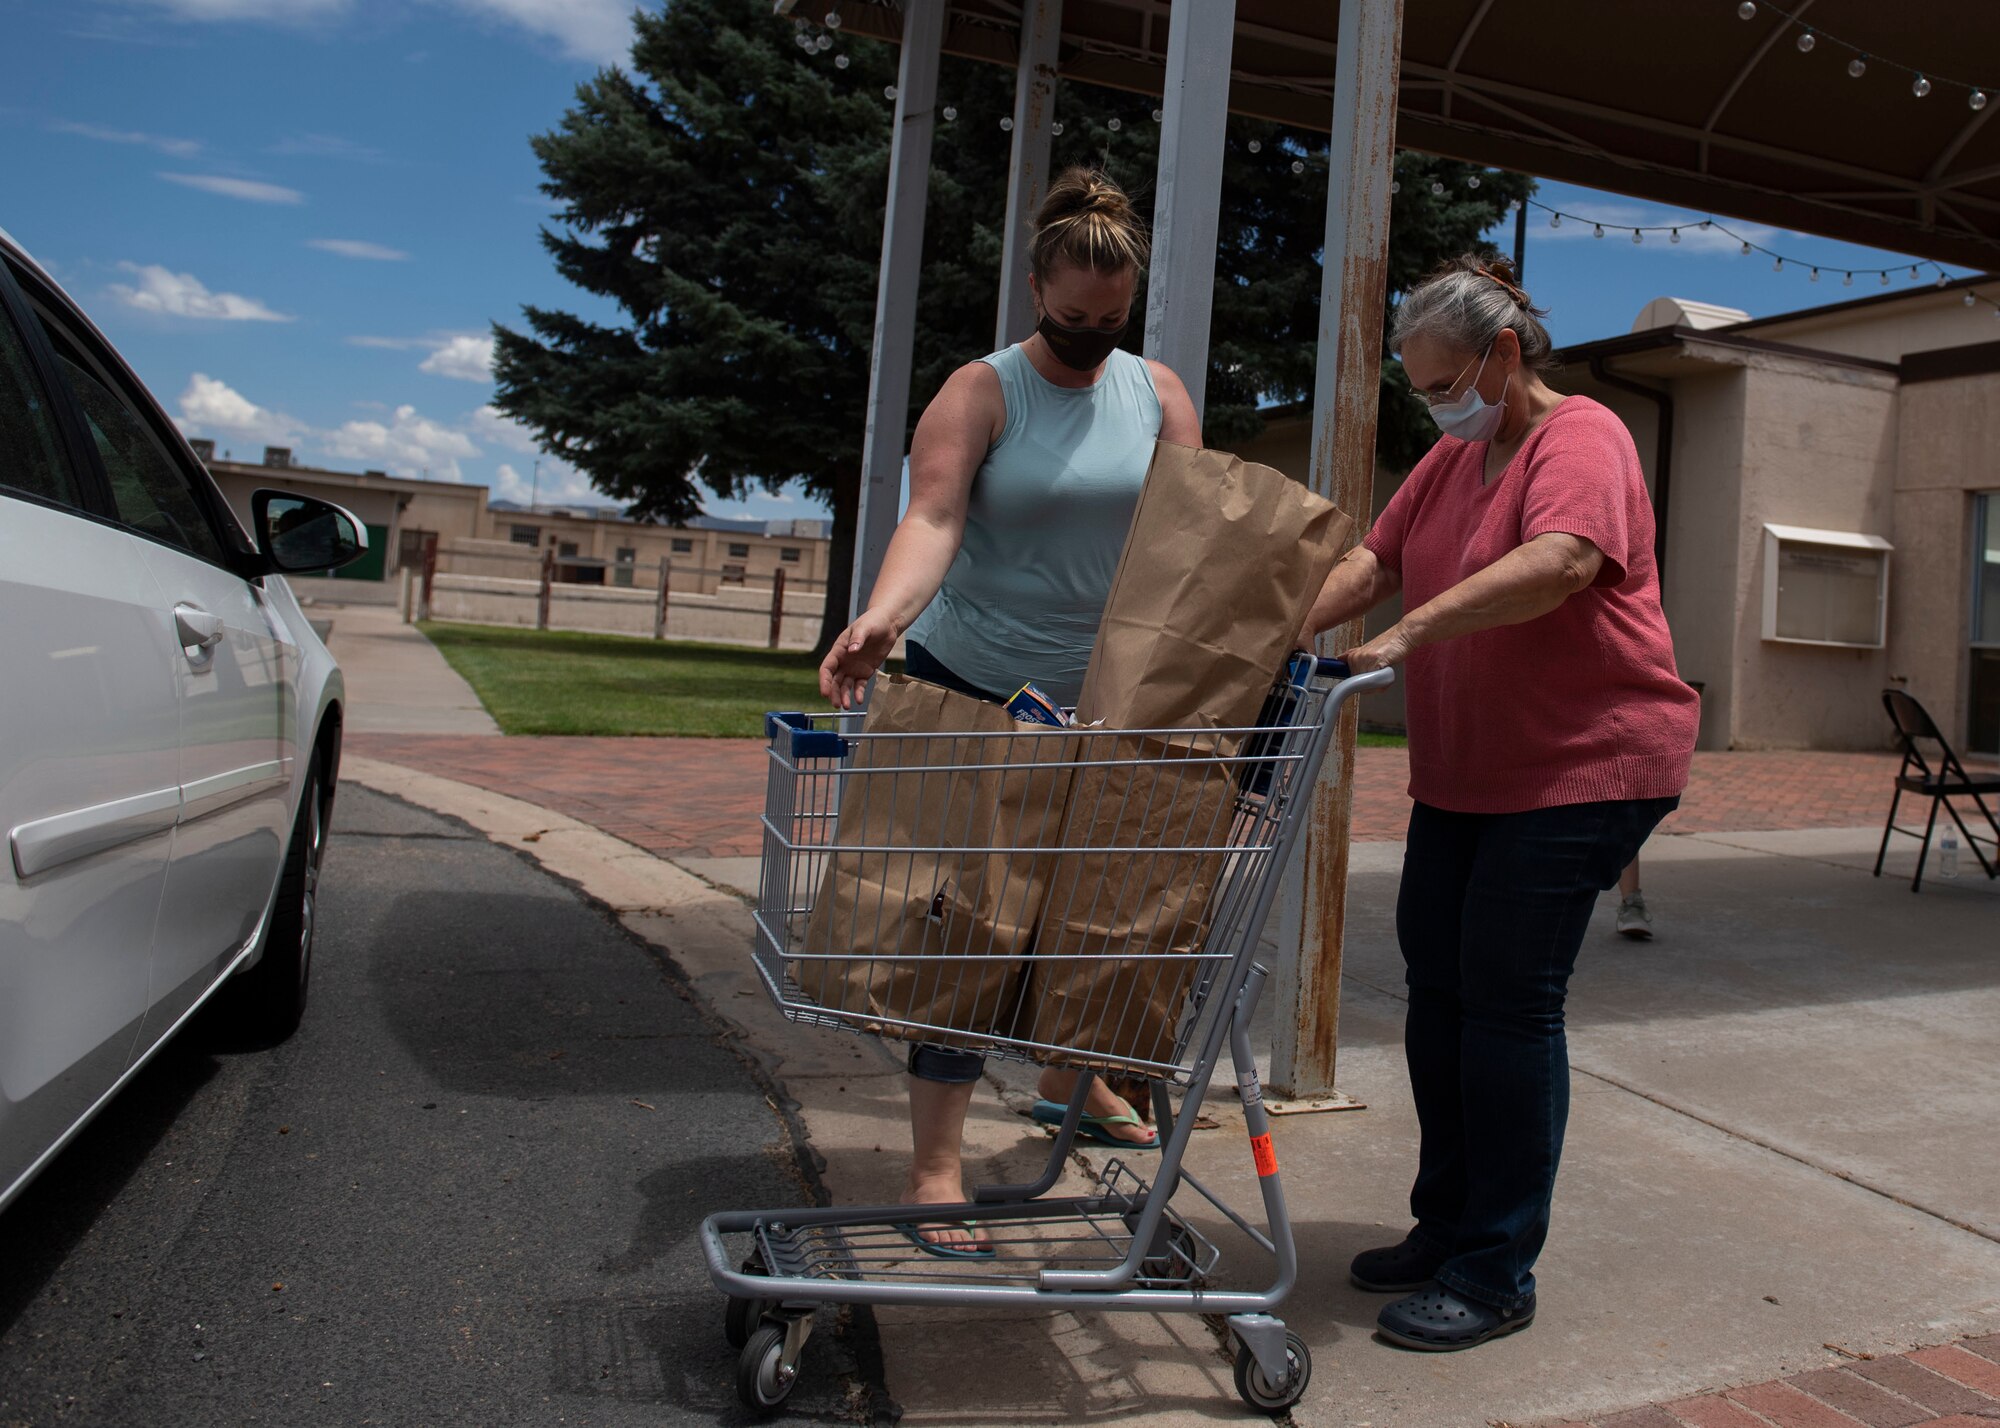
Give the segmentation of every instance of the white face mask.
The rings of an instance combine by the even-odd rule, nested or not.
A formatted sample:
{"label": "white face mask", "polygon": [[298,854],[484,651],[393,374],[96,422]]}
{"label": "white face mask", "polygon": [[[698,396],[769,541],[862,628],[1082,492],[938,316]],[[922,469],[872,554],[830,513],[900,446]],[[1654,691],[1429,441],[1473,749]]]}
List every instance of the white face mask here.
{"label": "white face mask", "polygon": [[[1477,384],[1491,351],[1491,346],[1480,359],[1480,365],[1473,382],[1457,400],[1429,405],[1429,414],[1441,430],[1446,434],[1468,442],[1488,440],[1494,435],[1503,420],[1507,387],[1504,383],[1500,401],[1489,406],[1477,392]],[[1511,373],[1506,381],[1511,384]]]}

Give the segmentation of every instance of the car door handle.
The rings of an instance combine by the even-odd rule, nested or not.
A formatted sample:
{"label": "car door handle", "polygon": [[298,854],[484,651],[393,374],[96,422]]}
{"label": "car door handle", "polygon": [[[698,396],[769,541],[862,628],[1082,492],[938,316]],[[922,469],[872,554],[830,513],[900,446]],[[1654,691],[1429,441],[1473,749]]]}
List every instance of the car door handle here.
{"label": "car door handle", "polygon": [[184,651],[209,651],[222,641],[224,633],[223,619],[189,604],[176,605],[174,612],[176,629]]}

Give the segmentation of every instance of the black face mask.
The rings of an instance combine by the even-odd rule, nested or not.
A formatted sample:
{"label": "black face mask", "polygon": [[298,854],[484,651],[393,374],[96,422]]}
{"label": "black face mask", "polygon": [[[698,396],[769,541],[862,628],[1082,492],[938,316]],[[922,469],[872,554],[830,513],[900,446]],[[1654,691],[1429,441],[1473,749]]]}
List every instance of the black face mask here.
{"label": "black face mask", "polygon": [[1088,372],[1100,366],[1117,346],[1129,325],[1129,320],[1113,331],[1097,328],[1073,328],[1060,325],[1045,312],[1036,329],[1058,361],[1073,369]]}

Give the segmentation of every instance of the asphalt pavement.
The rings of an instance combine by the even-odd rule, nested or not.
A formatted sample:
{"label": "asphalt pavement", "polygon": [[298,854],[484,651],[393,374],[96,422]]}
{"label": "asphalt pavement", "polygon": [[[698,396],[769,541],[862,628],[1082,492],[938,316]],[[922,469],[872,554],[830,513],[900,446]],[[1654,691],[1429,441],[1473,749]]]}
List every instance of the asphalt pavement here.
{"label": "asphalt pavement", "polygon": [[[342,791],[326,868],[312,1002],[300,1033],[274,1050],[231,1049],[225,1028],[196,1025],[174,1042],[0,1219],[0,1425],[433,1424],[722,1424],[742,1422],[719,1301],[702,1270],[695,1229],[712,1209],[807,1204],[818,1192],[782,1100],[666,960],[566,884],[458,824],[350,785]],[[870,1321],[825,1325],[808,1346],[791,1418],[849,1421],[882,1380]]]}

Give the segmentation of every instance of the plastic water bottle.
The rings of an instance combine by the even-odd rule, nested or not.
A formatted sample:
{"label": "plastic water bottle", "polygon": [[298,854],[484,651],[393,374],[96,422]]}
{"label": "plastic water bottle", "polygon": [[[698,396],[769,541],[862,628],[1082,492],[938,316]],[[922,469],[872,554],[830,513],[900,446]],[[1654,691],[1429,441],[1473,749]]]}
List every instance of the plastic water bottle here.
{"label": "plastic water bottle", "polygon": [[1938,876],[1945,879],[1957,878],[1959,870],[1959,845],[1954,832],[1947,830],[1939,846]]}

